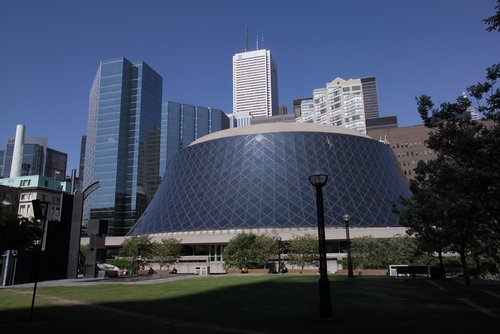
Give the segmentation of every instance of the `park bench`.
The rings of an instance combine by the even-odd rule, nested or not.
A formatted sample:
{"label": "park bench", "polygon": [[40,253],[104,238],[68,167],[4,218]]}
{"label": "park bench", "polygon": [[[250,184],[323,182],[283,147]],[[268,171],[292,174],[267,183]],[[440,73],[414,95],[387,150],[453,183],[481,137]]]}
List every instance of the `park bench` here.
{"label": "park bench", "polygon": [[429,267],[427,266],[413,266],[409,265],[411,266],[397,266],[396,269],[398,278],[401,275],[411,275],[414,279],[417,274],[425,274],[428,279],[429,277]]}

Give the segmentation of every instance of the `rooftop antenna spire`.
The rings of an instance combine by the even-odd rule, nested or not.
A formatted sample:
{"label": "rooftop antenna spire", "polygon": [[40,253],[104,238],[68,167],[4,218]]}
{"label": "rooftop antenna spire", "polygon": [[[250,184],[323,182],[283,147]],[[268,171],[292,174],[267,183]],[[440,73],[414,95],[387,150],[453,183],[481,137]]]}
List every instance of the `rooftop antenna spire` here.
{"label": "rooftop antenna spire", "polygon": [[259,36],[257,33],[256,40],[256,50],[259,50]]}
{"label": "rooftop antenna spire", "polygon": [[261,47],[265,49],[264,42],[264,33],[262,33],[261,36]]}
{"label": "rooftop antenna spire", "polygon": [[249,51],[249,45],[248,47],[249,41],[248,35],[249,31],[248,24],[246,26],[246,39],[245,50],[244,50],[245,52]]}

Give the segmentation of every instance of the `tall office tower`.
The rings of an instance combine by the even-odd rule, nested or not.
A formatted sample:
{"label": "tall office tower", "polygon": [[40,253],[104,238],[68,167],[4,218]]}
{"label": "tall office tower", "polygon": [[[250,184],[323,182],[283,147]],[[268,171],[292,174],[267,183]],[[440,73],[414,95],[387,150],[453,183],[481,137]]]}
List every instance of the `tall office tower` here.
{"label": "tall office tower", "polygon": [[362,133],[366,133],[366,120],[379,117],[377,92],[376,91],[376,81],[375,77],[345,80],[338,77],[336,79],[326,84],[325,88],[314,89],[313,94],[313,102],[314,108],[305,110],[301,108],[297,122],[303,122],[327,124],[347,127],[358,131]]}
{"label": "tall office tower", "polygon": [[[67,164],[67,154],[48,147],[48,139],[45,137],[24,137],[24,129],[19,133],[20,128],[18,125],[15,138],[8,139],[6,146],[0,150],[0,178],[6,178],[20,176],[27,176],[38,175],[47,177],[59,181],[65,181]],[[21,143],[22,148],[16,146],[16,142]]]}
{"label": "tall office tower", "polygon": [[365,114],[365,119],[379,118],[378,100],[376,86],[376,77],[367,77],[365,78],[361,78],[362,91],[364,104]]}
{"label": "tall office tower", "polygon": [[125,235],[145,209],[153,195],[159,182],[159,140],[161,121],[162,77],[144,62],[132,63],[124,58],[101,61],[91,88],[89,100],[88,124],[86,140],[83,190],[96,181],[100,181],[100,188],[93,192],[84,205],[84,225],[94,219],[108,220],[108,235],[115,236]]}
{"label": "tall office tower", "polygon": [[196,106],[169,101],[162,105],[161,132],[160,157],[160,176],[162,176],[166,168],[169,158],[178,151],[188,146],[195,140],[207,134],[230,128],[230,119],[222,110],[206,107]]}
{"label": "tall office tower", "polygon": [[249,114],[252,118],[259,117],[267,117],[277,115],[279,106],[278,95],[277,68],[269,50],[262,49],[235,54],[233,57],[233,111],[235,119],[240,115],[246,118]]}
{"label": "tall office tower", "polygon": [[[0,178],[3,178],[4,163],[5,157],[5,150],[4,148],[0,148]],[[10,176],[10,173],[9,174]]]}
{"label": "tall office tower", "polygon": [[66,176],[67,158],[67,154],[52,149],[47,147],[46,149],[44,173],[43,174],[44,176],[53,178],[61,181],[65,180]]}

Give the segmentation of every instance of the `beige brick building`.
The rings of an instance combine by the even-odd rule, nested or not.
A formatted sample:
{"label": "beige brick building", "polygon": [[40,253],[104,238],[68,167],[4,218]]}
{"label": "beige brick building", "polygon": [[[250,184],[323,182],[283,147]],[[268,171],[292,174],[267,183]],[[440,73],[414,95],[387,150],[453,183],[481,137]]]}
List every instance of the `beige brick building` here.
{"label": "beige brick building", "polygon": [[428,140],[430,130],[423,125],[417,125],[413,126],[401,127],[384,129],[368,130],[367,134],[374,139],[379,140],[385,140],[390,146],[396,158],[403,173],[408,180],[413,179],[415,175],[414,170],[419,160],[427,161],[436,158],[435,152],[425,146],[425,140]]}

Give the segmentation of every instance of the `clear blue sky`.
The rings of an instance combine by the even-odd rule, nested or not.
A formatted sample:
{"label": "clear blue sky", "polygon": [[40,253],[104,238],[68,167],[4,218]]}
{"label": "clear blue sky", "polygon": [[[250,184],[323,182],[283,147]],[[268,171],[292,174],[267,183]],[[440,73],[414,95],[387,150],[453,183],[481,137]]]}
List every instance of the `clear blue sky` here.
{"label": "clear blue sky", "polygon": [[500,61],[500,33],[487,33],[481,20],[494,14],[495,0],[428,0],[412,1],[366,0],[333,1],[211,0],[156,1],[50,0],[43,1],[1,0],[0,5],[0,145],[5,145],[6,138],[14,136],[16,123],[25,124],[27,137],[45,136],[49,138],[49,147],[69,153],[68,170],[78,167],[81,136],[86,133],[89,90],[100,60],[124,56],[132,61],[144,60],[164,78],[164,99],[219,108],[228,113],[232,111],[232,54],[243,51],[246,24],[250,30],[250,45],[254,47],[256,34],[264,34],[264,47],[270,49],[278,65],[279,99],[292,112],[292,99],[311,95],[313,89],[321,87],[338,76],[345,78],[376,76],[380,111],[383,116],[397,114],[400,126],[420,124],[414,97],[423,94],[431,95],[436,102],[451,101],[469,85],[484,79],[485,67]]}

